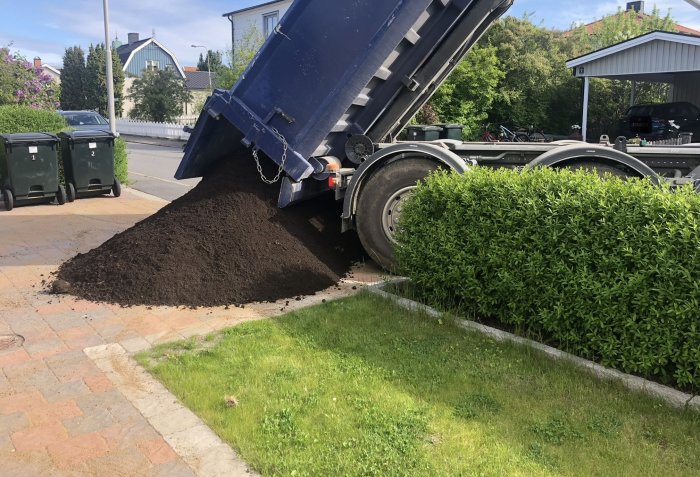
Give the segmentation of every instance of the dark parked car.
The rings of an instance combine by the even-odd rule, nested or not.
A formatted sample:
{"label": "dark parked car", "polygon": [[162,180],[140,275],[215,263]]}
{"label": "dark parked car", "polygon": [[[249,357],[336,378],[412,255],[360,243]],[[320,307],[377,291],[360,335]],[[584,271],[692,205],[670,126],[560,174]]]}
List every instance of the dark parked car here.
{"label": "dark parked car", "polygon": [[69,125],[73,128],[79,130],[97,130],[106,132],[110,132],[110,127],[108,121],[99,114],[92,111],[58,111],[59,114],[66,118]]}
{"label": "dark parked car", "polygon": [[637,137],[649,140],[656,140],[673,138],[684,132],[693,132],[693,142],[700,142],[700,108],[689,102],[671,102],[673,103],[641,104],[630,107],[621,121],[619,134],[631,138]]}

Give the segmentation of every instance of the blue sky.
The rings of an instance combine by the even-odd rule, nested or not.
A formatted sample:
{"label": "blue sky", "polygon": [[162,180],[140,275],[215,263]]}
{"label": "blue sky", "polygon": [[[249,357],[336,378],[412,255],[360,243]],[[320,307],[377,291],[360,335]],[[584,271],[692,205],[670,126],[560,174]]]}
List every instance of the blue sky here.
{"label": "blue sky", "polygon": [[[110,0],[110,9],[112,38],[116,34],[124,41],[128,32],[140,32],[141,38],[150,37],[155,30],[156,38],[174,53],[183,65],[194,65],[201,50],[191,49],[190,44],[203,44],[213,49],[226,50],[230,48],[230,24],[221,14],[266,1],[244,0]],[[0,0],[0,46],[10,45],[11,51],[18,51],[29,58],[40,56],[45,63],[60,67],[64,48],[78,44],[86,48],[89,44],[104,41],[101,0]],[[625,7],[626,1],[594,0],[582,1],[534,0],[516,0],[509,14],[517,16],[529,13],[534,22],[550,27],[565,29],[574,23],[592,21],[606,14],[615,12],[619,6]],[[682,0],[662,0],[657,2],[647,1],[647,12],[655,4],[665,13],[669,7],[678,23],[700,30],[700,12]]]}

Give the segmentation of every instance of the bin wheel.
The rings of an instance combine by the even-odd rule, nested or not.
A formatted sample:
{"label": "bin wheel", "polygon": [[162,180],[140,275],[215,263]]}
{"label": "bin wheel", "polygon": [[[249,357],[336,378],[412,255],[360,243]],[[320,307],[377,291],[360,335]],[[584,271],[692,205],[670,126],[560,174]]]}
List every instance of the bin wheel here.
{"label": "bin wheel", "polygon": [[121,193],[121,185],[118,179],[116,177],[112,186],[112,193],[114,197],[120,197]]}
{"label": "bin wheel", "polygon": [[10,211],[13,209],[14,205],[14,199],[12,191],[9,189],[5,189],[2,193],[6,211]]}
{"label": "bin wheel", "polygon": [[75,187],[72,182],[68,182],[67,185],[66,191],[67,197],[67,202],[74,202],[76,198],[76,191]]}
{"label": "bin wheel", "polygon": [[64,187],[65,186],[60,185],[57,192],[56,193],[56,200],[59,205],[63,205],[65,204],[67,199],[66,195],[66,191]]}
{"label": "bin wheel", "polygon": [[410,196],[418,181],[424,179],[432,172],[439,168],[438,164],[434,161],[421,158],[407,158],[398,160],[383,166],[371,176],[363,186],[358,198],[356,218],[356,226],[361,243],[373,260],[388,271],[395,271],[396,266],[394,254],[394,235],[404,201]]}

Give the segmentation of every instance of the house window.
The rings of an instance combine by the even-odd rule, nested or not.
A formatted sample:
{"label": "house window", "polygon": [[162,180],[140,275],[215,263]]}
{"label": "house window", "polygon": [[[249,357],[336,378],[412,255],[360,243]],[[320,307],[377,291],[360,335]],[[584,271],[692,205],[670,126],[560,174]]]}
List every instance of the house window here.
{"label": "house window", "polygon": [[149,71],[155,71],[159,70],[160,66],[160,65],[159,61],[153,60],[147,60],[146,63],[146,70]]}
{"label": "house window", "polygon": [[175,69],[174,65],[170,64],[168,64],[165,66],[165,70],[170,72],[174,72],[175,70]]}
{"label": "house window", "polygon": [[279,21],[279,10],[271,13],[263,15],[263,28],[265,39],[273,32],[277,25]]}

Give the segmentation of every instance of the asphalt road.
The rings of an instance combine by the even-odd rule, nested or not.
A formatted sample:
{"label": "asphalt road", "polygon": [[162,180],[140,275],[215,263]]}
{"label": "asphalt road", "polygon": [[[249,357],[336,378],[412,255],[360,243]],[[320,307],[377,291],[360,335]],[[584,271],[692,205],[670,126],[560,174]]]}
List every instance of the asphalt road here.
{"label": "asphalt road", "polygon": [[[129,156],[129,175],[130,187],[143,192],[171,201],[185,194],[198,183],[200,179],[189,179],[181,181],[174,179],[175,172],[183,156],[182,150],[178,147],[139,143],[127,141],[127,148]],[[175,146],[180,145],[175,142]]]}

